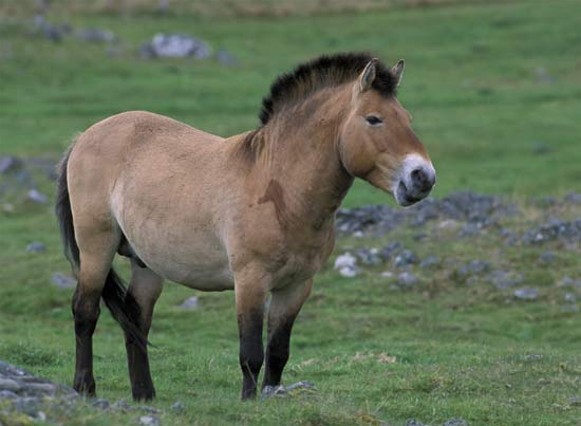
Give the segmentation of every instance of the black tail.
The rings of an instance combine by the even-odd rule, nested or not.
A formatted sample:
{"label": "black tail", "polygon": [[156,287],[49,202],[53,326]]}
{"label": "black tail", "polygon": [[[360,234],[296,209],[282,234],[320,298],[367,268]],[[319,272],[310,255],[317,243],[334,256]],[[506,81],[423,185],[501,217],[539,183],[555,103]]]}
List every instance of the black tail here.
{"label": "black tail", "polygon": [[[144,349],[147,344],[147,340],[140,328],[141,309],[134,297],[128,293],[123,281],[116,273],[112,267],[107,276],[102,293],[102,298],[113,317],[120,325],[128,338]],[[80,264],[79,248],[76,242],[73,219],[68,188],[67,167],[73,144],[65,154],[58,168],[57,195],[55,211],[60,228],[61,236],[63,242],[65,255],[73,267],[74,274],[78,275]]]}

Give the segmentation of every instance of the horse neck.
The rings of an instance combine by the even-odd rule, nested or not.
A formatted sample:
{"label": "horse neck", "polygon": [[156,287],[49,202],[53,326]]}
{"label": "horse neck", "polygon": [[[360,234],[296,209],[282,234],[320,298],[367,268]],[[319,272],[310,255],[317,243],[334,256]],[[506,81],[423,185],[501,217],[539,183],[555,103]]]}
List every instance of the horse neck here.
{"label": "horse neck", "polygon": [[263,129],[264,145],[260,163],[264,166],[265,182],[275,181],[280,182],[288,199],[291,209],[299,216],[312,218],[316,223],[323,222],[334,214],[354,180],[342,166],[338,149],[339,136],[347,111],[351,94],[350,86],[342,90],[328,89],[299,105],[293,107],[276,117],[271,127],[267,126]]}

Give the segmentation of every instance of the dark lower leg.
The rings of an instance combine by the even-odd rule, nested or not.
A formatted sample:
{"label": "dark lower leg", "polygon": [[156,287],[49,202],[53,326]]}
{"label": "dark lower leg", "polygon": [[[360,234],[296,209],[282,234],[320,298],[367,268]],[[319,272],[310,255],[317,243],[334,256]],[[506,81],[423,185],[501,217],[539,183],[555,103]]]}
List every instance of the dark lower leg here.
{"label": "dark lower leg", "polygon": [[256,395],[258,376],[264,360],[264,356],[262,339],[263,319],[263,311],[239,315],[238,320],[239,326],[240,348],[240,364],[243,375],[243,382],[241,396],[243,400],[254,398]]}
{"label": "dark lower leg", "polygon": [[266,354],[266,358],[265,375],[263,383],[263,387],[268,386],[276,386],[280,384],[283,370],[288,360],[289,356],[290,339],[292,327],[294,322],[294,317],[284,321],[274,329],[269,330],[269,335]]}
{"label": "dark lower leg", "polygon": [[75,327],[76,347],[76,358],[75,373],[73,387],[77,392],[82,393],[88,396],[95,396],[95,382],[93,372],[93,363],[92,336],[94,332],[99,314],[98,298],[90,298],[86,296],[80,297],[77,291],[73,299],[73,311]]}
{"label": "dark lower leg", "polygon": [[129,373],[132,390],[132,395],[134,400],[152,400],[155,396],[155,389],[152,381],[149,364],[147,348],[133,341],[126,339],[126,345]]}
{"label": "dark lower leg", "polygon": [[[155,396],[155,391],[150,371],[147,346],[147,343],[143,341],[136,341],[135,338],[126,333],[125,338],[129,373],[132,390],[132,395],[134,400],[152,400]],[[140,312],[135,312],[132,319],[137,328],[141,331],[143,336],[147,338],[151,322],[150,315],[148,319],[143,319]]]}

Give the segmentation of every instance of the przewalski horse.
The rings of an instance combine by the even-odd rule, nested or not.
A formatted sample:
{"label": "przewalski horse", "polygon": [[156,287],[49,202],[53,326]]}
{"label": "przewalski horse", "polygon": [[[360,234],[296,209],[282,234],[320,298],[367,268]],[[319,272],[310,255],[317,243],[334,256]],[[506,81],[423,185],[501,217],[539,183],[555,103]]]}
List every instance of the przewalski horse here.
{"label": "przewalski horse", "polygon": [[[401,60],[391,69],[367,54],[354,53],[321,57],[277,78],[263,102],[260,128],[224,139],[150,112],[126,112],[104,119],[81,134],[65,155],[61,165],[56,208],[66,252],[79,281],[72,302],[76,340],[75,390],[94,396],[92,337],[98,317],[101,297],[124,330],[133,398],[140,400],[156,396],[149,369],[147,342],[154,306],[162,290],[164,278],[201,291],[234,290],[240,341],[239,359],[243,377],[242,399],[255,397],[261,364],[266,360],[263,386],[277,386],[288,358],[292,325],[311,289],[313,277],[324,264],[334,247],[334,219],[336,211],[356,177],[392,194],[399,205],[408,206],[426,197],[435,183],[435,172],[427,153],[410,126],[410,116],[395,97],[405,64]],[[116,252],[131,259],[132,274],[127,291],[111,266]],[[265,356],[262,338],[266,299],[269,294],[268,333]]]}

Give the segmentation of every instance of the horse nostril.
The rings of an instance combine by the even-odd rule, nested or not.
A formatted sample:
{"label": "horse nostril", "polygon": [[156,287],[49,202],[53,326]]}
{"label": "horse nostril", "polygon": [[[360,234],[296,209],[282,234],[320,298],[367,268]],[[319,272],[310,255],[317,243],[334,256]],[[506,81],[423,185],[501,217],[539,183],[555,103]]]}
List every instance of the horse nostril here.
{"label": "horse nostril", "polygon": [[416,168],[411,173],[411,180],[413,184],[419,191],[424,192],[430,190],[434,184],[435,180],[435,176],[432,174],[427,172],[422,168]]}

